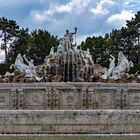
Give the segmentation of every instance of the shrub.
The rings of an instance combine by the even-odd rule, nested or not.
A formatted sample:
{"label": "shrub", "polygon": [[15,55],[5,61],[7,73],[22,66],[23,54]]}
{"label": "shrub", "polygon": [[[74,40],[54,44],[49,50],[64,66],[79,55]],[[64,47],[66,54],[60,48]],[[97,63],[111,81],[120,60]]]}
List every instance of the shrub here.
{"label": "shrub", "polygon": [[134,67],[130,68],[129,74],[135,74],[138,70],[139,75],[140,73],[140,64],[134,64]]}
{"label": "shrub", "polygon": [[7,64],[1,63],[0,66],[0,75],[4,75],[6,72],[7,71],[12,72],[14,70],[10,70],[10,65],[12,64]]}

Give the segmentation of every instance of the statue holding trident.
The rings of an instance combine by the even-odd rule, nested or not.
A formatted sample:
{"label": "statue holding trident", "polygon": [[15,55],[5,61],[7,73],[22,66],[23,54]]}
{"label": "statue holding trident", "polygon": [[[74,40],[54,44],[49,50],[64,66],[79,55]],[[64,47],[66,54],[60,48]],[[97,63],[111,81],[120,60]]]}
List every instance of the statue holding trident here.
{"label": "statue holding trident", "polygon": [[66,50],[68,50],[68,49],[72,48],[73,42],[74,38],[73,40],[73,35],[75,35],[75,40],[76,38],[76,36],[77,28],[74,28],[75,31],[73,32],[69,32],[69,30],[67,28],[66,33],[64,36],[64,41],[66,46]]}

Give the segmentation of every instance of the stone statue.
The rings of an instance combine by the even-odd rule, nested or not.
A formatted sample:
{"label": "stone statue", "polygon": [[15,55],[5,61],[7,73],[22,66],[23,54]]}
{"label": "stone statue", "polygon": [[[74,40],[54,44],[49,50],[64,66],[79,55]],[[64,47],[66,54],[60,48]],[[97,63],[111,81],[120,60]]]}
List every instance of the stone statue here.
{"label": "stone statue", "polygon": [[10,66],[10,68],[11,70],[13,66],[14,68],[19,70],[21,72],[25,72],[26,69],[28,69],[28,65],[24,64],[24,61],[21,55],[21,53],[19,53],[16,58],[15,63]]}
{"label": "stone statue", "polygon": [[64,43],[63,39],[61,39],[57,49],[57,53],[63,53],[63,52],[67,50],[64,48]]}
{"label": "stone statue", "polygon": [[109,68],[109,69],[105,71],[105,73],[100,77],[105,80],[106,79],[107,79],[111,76],[113,71],[114,71],[115,65],[115,57],[111,55],[110,54],[109,63],[110,61]]}
{"label": "stone statue", "polygon": [[[32,63],[35,62],[31,59],[30,61],[27,59],[25,55],[23,55],[23,58],[20,52],[17,56],[16,61],[15,59],[15,64],[13,64],[9,67],[12,68],[13,65],[14,67],[14,68],[20,71],[20,72],[25,74],[25,77],[33,77],[31,78],[35,77],[36,80],[39,81],[43,78],[39,78],[37,75],[34,64]],[[24,61],[27,63],[26,65],[24,62]]]}
{"label": "stone statue", "polygon": [[84,51],[85,57],[89,62],[90,64],[94,64],[93,59],[92,61],[92,57],[90,53],[89,49],[88,47],[87,51]]}
{"label": "stone statue", "polygon": [[73,39],[73,35],[76,34],[77,30],[77,28],[74,28],[75,31],[73,32],[69,32],[69,30],[66,30],[66,34],[64,35],[64,39],[66,46],[68,49],[71,48],[72,48]]}
{"label": "stone statue", "polygon": [[11,73],[7,71],[5,74],[5,78],[6,77],[14,76],[16,74],[12,72],[13,73]]}
{"label": "stone statue", "polygon": [[50,57],[54,57],[55,53],[54,51],[54,47],[52,47],[49,55]]}
{"label": "stone statue", "polygon": [[24,53],[23,57],[26,62],[28,65],[27,69],[25,71],[27,76],[28,75],[32,77],[37,75],[36,72],[35,67],[33,63],[34,63],[34,60],[32,58],[30,61],[27,59],[25,54]]}
{"label": "stone statue", "polygon": [[[120,81],[125,80],[130,80],[132,76],[128,74],[127,73],[133,65],[133,63],[126,58],[122,52],[119,52],[118,57],[118,62],[116,68],[115,65],[115,57],[111,55],[110,56],[109,61],[109,65],[108,69],[98,64],[94,64],[94,62],[90,53],[90,49],[84,50],[78,48],[80,47],[73,43],[74,41],[74,34],[76,37],[77,28],[75,28],[74,32],[69,32],[69,30],[66,30],[64,37],[60,39],[60,42],[58,46],[56,52],[54,47],[51,48],[49,55],[46,56],[43,64],[35,66],[33,60],[31,60],[27,59],[25,55],[18,54],[14,64],[11,65],[11,67],[14,66],[16,70],[12,74],[8,72],[4,75],[6,79],[10,79],[7,81],[26,82],[31,81],[38,82],[36,81],[49,82],[56,82],[60,81],[69,82],[76,82],[74,81],[81,82],[93,82],[97,81],[112,82],[113,80],[120,79]],[[137,77],[137,79],[140,79],[140,76],[135,76],[134,74],[133,78]]]}
{"label": "stone statue", "polygon": [[50,56],[46,56],[44,60],[44,65],[49,66],[50,66]]}
{"label": "stone statue", "polygon": [[120,51],[118,55],[118,64],[114,69],[112,75],[112,77],[115,77],[112,79],[119,77],[119,76],[124,74],[130,70],[130,67],[133,67],[133,62],[131,61],[129,62],[128,60],[124,55],[122,51]]}
{"label": "stone statue", "polygon": [[106,79],[110,78],[114,80],[116,80],[120,78],[121,78],[122,74],[123,75],[130,70],[130,67],[133,67],[133,62],[131,61],[129,62],[127,58],[124,56],[123,52],[120,51],[118,54],[118,63],[116,67],[115,66],[115,56],[114,58],[111,54],[110,57],[112,57],[108,60],[110,61],[109,69],[105,71],[105,72],[101,77],[102,79]]}

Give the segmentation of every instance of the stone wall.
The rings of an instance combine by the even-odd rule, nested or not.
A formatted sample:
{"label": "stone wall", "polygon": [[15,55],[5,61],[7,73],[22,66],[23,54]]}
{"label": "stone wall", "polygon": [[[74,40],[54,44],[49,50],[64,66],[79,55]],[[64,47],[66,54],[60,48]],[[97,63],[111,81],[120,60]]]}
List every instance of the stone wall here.
{"label": "stone wall", "polygon": [[102,83],[63,83],[1,83],[0,86],[0,133],[140,133],[140,84],[134,83],[129,83],[125,84],[115,83],[110,84]]}
{"label": "stone wall", "polygon": [[61,111],[57,110],[53,111],[49,110],[45,111],[44,110],[38,111],[37,110],[31,111],[32,110],[24,111],[19,110],[17,111],[0,111],[0,132],[3,133],[139,133],[140,131],[140,111],[116,110],[85,110],[84,111],[80,110],[71,110],[67,111],[65,110]]}
{"label": "stone wall", "polygon": [[69,110],[73,109],[80,110],[84,110],[93,109],[91,110],[100,109],[121,109],[126,110],[140,109],[140,84],[132,84],[134,83],[126,84],[122,84],[116,83],[116,84],[94,83],[25,83],[27,84],[19,83],[2,83],[4,84],[0,84],[0,109],[2,110],[6,110],[10,109],[15,110],[19,109],[26,110],[39,110],[37,109],[46,110]]}

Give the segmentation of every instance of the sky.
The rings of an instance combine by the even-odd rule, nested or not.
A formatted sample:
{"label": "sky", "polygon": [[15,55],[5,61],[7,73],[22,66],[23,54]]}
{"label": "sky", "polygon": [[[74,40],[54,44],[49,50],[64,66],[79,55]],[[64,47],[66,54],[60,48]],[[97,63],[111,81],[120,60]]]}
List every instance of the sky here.
{"label": "sky", "polygon": [[[112,29],[118,29],[125,25],[127,20],[131,20],[135,13],[140,10],[140,0],[0,0],[0,16],[5,17],[12,20],[15,20],[19,26],[25,28],[29,28],[30,31],[36,29],[46,29],[50,33],[61,38],[64,34],[66,29],[69,29],[72,33],[77,26],[77,39],[78,45],[82,41],[86,39],[87,36],[97,36],[101,35],[102,36],[112,31]],[[0,50],[0,60],[3,60],[4,56],[4,52]]]}

